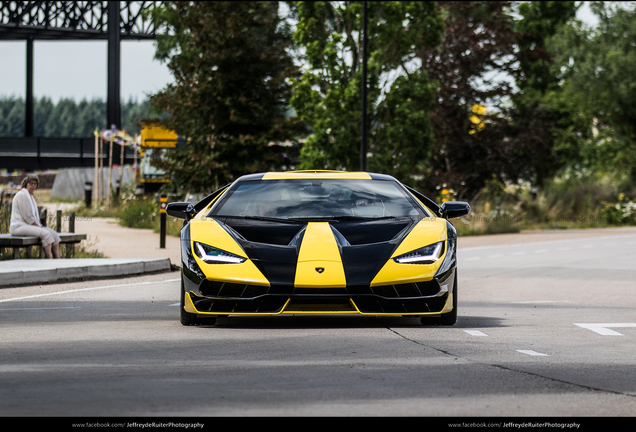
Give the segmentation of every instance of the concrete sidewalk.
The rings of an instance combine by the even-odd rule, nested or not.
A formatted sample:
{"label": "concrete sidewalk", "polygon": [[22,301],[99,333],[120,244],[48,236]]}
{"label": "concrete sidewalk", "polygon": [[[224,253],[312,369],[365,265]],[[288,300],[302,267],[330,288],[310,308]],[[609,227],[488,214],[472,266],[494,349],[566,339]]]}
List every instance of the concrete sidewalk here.
{"label": "concrete sidewalk", "polygon": [[166,235],[165,248],[160,249],[160,235],[149,229],[138,229],[122,227],[115,218],[77,218],[75,224],[75,232],[87,234],[87,239],[84,243],[87,251],[96,250],[109,258],[168,258],[172,264],[180,266],[180,238],[173,236]]}
{"label": "concrete sidewalk", "polygon": [[88,251],[96,250],[108,258],[70,259],[27,259],[0,261],[0,288],[23,285],[39,284],[92,279],[113,278],[171,271],[176,266],[180,266],[180,239],[173,236],[166,236],[165,248],[160,248],[160,235],[149,229],[133,229],[120,226],[116,219],[96,218],[77,218],[75,224],[75,232],[87,234],[87,240],[82,243]]}

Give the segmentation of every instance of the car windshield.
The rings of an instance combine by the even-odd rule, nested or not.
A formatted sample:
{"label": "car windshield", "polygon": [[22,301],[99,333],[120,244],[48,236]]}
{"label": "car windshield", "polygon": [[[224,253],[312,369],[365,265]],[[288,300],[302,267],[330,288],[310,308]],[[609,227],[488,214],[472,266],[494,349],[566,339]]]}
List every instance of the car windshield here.
{"label": "car windshield", "polygon": [[415,217],[427,216],[397,182],[384,180],[337,180],[333,179],[315,180],[298,180],[267,180],[243,181],[234,186],[228,192],[212,210],[209,216],[226,217],[253,217],[283,219],[310,218],[348,218]]}

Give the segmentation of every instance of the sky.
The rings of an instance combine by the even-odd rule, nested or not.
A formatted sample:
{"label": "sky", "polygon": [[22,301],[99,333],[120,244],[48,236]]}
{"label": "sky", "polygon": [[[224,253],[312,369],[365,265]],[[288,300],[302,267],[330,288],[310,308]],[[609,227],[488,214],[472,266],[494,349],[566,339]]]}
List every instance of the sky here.
{"label": "sky", "polygon": [[[62,98],[70,98],[76,101],[98,99],[106,100],[107,80],[107,41],[34,41],[34,98],[48,97],[55,103]],[[154,59],[155,46],[153,41],[121,41],[121,95],[123,100],[144,100],[147,96],[163,88],[172,81],[172,76],[165,64]],[[24,97],[26,92],[26,41],[0,41],[0,98],[11,97]],[[584,2],[578,13],[578,18],[590,25],[595,25],[596,19],[589,9],[588,2]]]}

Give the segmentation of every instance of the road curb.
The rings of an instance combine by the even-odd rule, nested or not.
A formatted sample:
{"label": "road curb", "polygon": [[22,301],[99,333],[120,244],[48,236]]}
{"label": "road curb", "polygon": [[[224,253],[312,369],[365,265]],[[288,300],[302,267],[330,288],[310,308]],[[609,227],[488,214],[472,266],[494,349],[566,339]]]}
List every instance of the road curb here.
{"label": "road curb", "polygon": [[30,259],[9,260],[0,262],[0,288],[5,288],[18,286],[84,280],[102,279],[149,274],[153,273],[168,272],[173,269],[169,258],[134,259],[86,258],[88,259],[81,259],[39,260]]}

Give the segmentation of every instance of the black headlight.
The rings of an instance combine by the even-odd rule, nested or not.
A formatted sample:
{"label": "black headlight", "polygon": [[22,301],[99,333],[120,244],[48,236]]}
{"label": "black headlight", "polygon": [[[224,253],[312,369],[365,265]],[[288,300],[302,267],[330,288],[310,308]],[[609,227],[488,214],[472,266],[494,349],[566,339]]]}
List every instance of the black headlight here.
{"label": "black headlight", "polygon": [[236,264],[245,262],[247,259],[242,257],[205,244],[197,242],[193,242],[193,247],[194,251],[201,260],[207,263],[214,264]]}
{"label": "black headlight", "polygon": [[433,264],[439,259],[443,252],[444,246],[444,242],[439,242],[420,248],[394,258],[394,261],[401,264]]}
{"label": "black headlight", "polygon": [[455,229],[450,222],[447,222],[447,248],[446,255],[438,270],[437,269],[436,277],[442,277],[442,279],[446,277],[445,273],[447,273],[452,269],[453,269],[456,262],[457,236]]}

